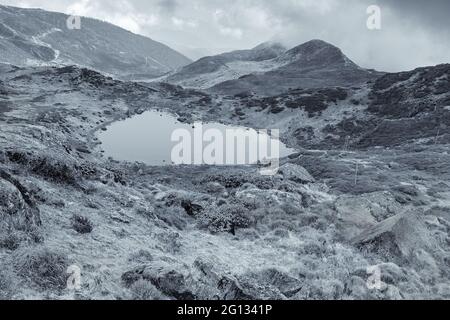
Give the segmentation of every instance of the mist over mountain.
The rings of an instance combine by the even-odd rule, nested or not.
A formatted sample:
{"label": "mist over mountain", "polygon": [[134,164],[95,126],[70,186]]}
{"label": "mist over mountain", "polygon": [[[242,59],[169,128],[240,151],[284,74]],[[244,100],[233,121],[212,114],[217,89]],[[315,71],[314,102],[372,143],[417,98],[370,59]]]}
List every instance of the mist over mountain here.
{"label": "mist over mountain", "polygon": [[299,88],[316,88],[332,86],[349,86],[361,84],[375,78],[379,73],[361,68],[354,63],[343,54],[341,50],[323,41],[317,40],[313,40],[300,45],[286,52],[273,60],[274,64],[278,66],[266,72],[246,75],[238,79],[225,82],[217,85],[211,89],[216,92],[237,94],[243,91],[250,91],[265,95],[272,95],[281,93],[290,89]]}
{"label": "mist over mountain", "polygon": [[361,68],[344,55],[340,49],[326,42],[319,40],[313,40],[288,50],[278,43],[268,43],[262,44],[250,50],[236,51],[215,56],[203,58],[185,67],[167,78],[168,82],[189,87],[206,89],[210,87],[213,92],[231,94],[236,94],[247,91],[265,95],[277,94],[295,88],[315,88],[331,86],[348,86],[360,84],[375,78],[383,73]]}
{"label": "mist over mountain", "polygon": [[71,64],[79,65],[124,78],[146,78],[157,77],[190,63],[189,59],[165,45],[142,36],[134,34],[111,24],[90,18],[81,18],[81,29],[68,29],[67,24],[68,15],[36,9],[26,9],[4,6],[0,5],[0,61],[20,66]]}

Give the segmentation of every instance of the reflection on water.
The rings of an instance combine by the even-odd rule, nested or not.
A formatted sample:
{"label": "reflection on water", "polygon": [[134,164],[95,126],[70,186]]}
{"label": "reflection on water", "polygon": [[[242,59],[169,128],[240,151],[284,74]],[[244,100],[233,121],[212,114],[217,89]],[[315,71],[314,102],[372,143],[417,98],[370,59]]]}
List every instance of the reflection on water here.
{"label": "reflection on water", "polygon": [[[189,151],[193,159],[202,159],[204,148],[211,142],[203,142],[203,148],[194,146],[195,142],[194,133],[199,131],[199,127],[202,128],[202,132],[206,132],[210,129],[216,129],[222,131],[225,138],[227,131],[239,129],[235,133],[242,133],[244,137],[250,133],[269,141],[270,137],[265,132],[258,132],[254,129],[230,126],[218,123],[188,124],[179,122],[176,117],[168,113],[153,111],[149,111],[125,120],[116,122],[110,125],[107,130],[99,133],[99,138],[102,143],[102,148],[107,156],[119,161],[140,162],[156,166],[173,164],[172,151],[180,142],[171,140],[173,134],[181,129],[188,131],[192,137],[192,147]],[[285,157],[295,151],[286,147],[283,143],[279,142],[279,153],[280,157]],[[256,157],[257,160],[264,160],[259,157],[259,153],[253,154],[251,146],[246,149],[246,160]],[[269,153],[273,150],[269,148]]]}

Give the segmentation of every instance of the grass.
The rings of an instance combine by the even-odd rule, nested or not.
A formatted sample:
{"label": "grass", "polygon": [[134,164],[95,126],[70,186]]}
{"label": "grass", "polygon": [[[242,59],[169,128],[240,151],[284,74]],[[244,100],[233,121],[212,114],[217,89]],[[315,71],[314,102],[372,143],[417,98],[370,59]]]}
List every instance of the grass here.
{"label": "grass", "polygon": [[54,251],[45,247],[29,247],[16,251],[16,252],[13,258],[13,265],[16,272],[19,276],[26,280],[28,280],[37,285],[42,289],[53,290],[65,289],[68,276],[66,272],[69,264],[67,256],[58,251]]}
{"label": "grass", "polygon": [[135,300],[149,301],[152,300],[164,300],[165,298],[163,294],[149,281],[148,280],[140,279],[133,284],[130,289],[132,294],[132,299]]}
{"label": "grass", "polygon": [[10,275],[3,269],[4,270],[0,270],[0,300],[7,300],[11,299],[13,289],[12,291],[13,284]]}
{"label": "grass", "polygon": [[72,226],[74,230],[81,234],[87,234],[92,232],[93,230],[93,226],[90,220],[86,217],[79,215],[73,215],[71,221],[72,219]]}
{"label": "grass", "polygon": [[5,235],[6,236],[1,236],[0,239],[0,248],[2,248],[13,251],[18,249],[20,245],[21,241],[20,237],[14,232],[10,232]]}

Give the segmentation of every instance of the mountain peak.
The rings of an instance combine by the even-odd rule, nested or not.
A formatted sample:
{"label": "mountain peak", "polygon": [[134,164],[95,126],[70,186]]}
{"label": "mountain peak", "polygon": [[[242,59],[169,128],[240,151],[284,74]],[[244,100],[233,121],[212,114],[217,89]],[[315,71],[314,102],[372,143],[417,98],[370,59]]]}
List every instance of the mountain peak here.
{"label": "mountain peak", "polygon": [[314,51],[327,49],[330,50],[339,50],[340,52],[340,49],[330,43],[327,42],[319,39],[315,39],[308,41],[297,46],[289,50],[289,51],[294,52],[314,52]]}
{"label": "mountain peak", "polygon": [[307,46],[324,47],[336,47],[330,43],[320,39],[312,39],[298,46]]}
{"label": "mountain peak", "polygon": [[274,41],[266,41],[268,42],[264,42],[253,48],[252,50],[261,50],[270,49],[286,51],[286,48],[281,43]]}
{"label": "mountain peak", "polygon": [[357,67],[339,48],[325,41],[317,39],[315,39],[304,43],[289,50],[284,54],[279,57],[280,61],[300,64],[305,67],[318,67],[338,64],[348,66]]}

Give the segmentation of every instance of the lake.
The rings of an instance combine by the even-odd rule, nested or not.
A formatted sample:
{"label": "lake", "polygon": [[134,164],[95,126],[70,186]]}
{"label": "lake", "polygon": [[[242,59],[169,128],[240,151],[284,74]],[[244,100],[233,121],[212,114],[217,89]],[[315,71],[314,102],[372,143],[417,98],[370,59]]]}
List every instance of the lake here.
{"label": "lake", "polygon": [[[99,132],[98,137],[101,142],[105,155],[119,161],[140,162],[154,166],[178,164],[216,164],[220,165],[245,164],[253,164],[271,157],[279,153],[279,157],[285,157],[295,152],[295,150],[288,148],[274,137],[274,132],[267,132],[250,128],[231,126],[218,123],[180,123],[175,116],[166,112],[149,111],[124,120],[115,122],[108,126],[106,131]],[[246,142],[245,149],[239,149],[238,140]],[[232,146],[230,141],[234,141],[238,146]],[[234,163],[228,162],[234,158]]]}

